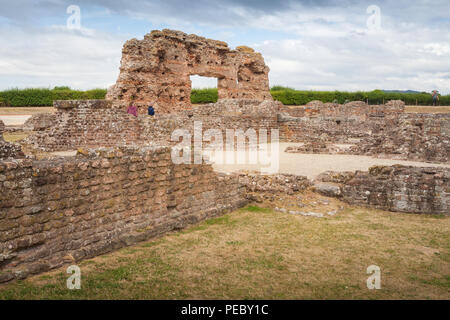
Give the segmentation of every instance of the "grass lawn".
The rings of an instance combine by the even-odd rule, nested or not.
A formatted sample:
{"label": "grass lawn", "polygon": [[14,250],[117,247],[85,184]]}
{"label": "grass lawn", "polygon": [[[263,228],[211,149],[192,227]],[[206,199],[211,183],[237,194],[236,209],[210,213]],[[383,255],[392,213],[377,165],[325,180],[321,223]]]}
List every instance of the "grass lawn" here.
{"label": "grass lawn", "polygon": [[[319,218],[276,212],[271,209],[249,206],[221,217],[208,220],[182,231],[171,233],[162,237],[79,263],[82,278],[80,290],[67,290],[65,280],[69,277],[64,268],[0,286],[0,299],[279,299],[450,299],[450,217],[394,213],[346,206],[337,215]],[[381,290],[368,290],[366,284],[366,268],[373,264],[381,267]]]}

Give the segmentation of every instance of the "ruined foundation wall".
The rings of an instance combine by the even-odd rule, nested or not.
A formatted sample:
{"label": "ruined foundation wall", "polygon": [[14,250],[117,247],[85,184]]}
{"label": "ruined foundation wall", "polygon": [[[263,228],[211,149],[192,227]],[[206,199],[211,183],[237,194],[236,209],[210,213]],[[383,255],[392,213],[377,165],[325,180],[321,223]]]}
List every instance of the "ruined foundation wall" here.
{"label": "ruined foundation wall", "polygon": [[193,134],[194,122],[201,122],[203,131],[210,129],[220,129],[225,136],[225,129],[241,129],[245,131],[250,128],[257,130],[264,128],[268,130],[278,128],[277,115],[280,103],[272,101],[226,99],[216,103],[199,106],[189,111],[185,111],[174,114],[158,114],[154,116],[142,115],[136,117],[119,108],[112,108],[111,102],[106,100],[55,101],[54,105],[58,111],[55,116],[54,125],[42,131],[36,132],[26,138],[25,142],[36,148],[46,151],[57,151],[72,150],[82,147],[133,145],[148,145],[152,144],[169,145],[176,143],[170,141],[172,132],[176,129],[185,129]]}
{"label": "ruined foundation wall", "polygon": [[153,237],[226,212],[246,204],[244,188],[239,185],[237,177],[216,174],[209,165],[174,165],[170,158],[170,149],[166,147],[151,148],[91,149],[87,156],[35,161],[25,159],[0,162],[0,282],[24,277],[97,255]]}
{"label": "ruined foundation wall", "polygon": [[278,119],[280,131],[280,137],[281,141],[311,143],[312,147],[307,149],[315,150],[314,146],[322,144],[324,152],[333,149],[325,144],[338,143],[356,143],[356,146],[345,151],[345,153],[408,160],[448,163],[450,155],[450,114],[428,114],[404,113],[404,103],[399,101],[391,101],[385,105],[379,106],[373,106],[358,102],[354,102],[342,105],[330,104],[324,104],[320,102],[314,102],[304,107],[293,108],[284,106],[280,108]]}
{"label": "ruined foundation wall", "polygon": [[272,100],[269,88],[268,74],[269,69],[264,62],[262,55],[247,47],[239,47],[233,50],[224,42],[186,34],[182,32],[166,29],[161,31],[155,30],[144,36],[143,40],[131,39],[123,45],[120,73],[115,85],[108,89],[106,99],[119,103],[125,108],[132,102],[141,109],[146,109],[150,103],[156,102],[156,113],[172,113],[191,108],[190,96],[191,92],[191,75],[214,77],[218,79],[218,99],[241,99]]}
{"label": "ruined foundation wall", "polygon": [[317,177],[316,185],[318,190],[327,195],[337,196],[348,203],[392,211],[412,213],[441,214],[450,215],[450,170],[445,168],[409,167],[397,165],[393,166],[375,166],[366,171],[348,172],[344,173],[336,172],[327,172]]}
{"label": "ruined foundation wall", "polygon": [[175,144],[170,141],[172,132],[176,129],[186,129],[193,135],[194,123],[201,124],[202,132],[211,129],[217,129],[221,131],[224,144],[226,140],[226,129],[242,130],[245,132],[249,129],[254,129],[258,135],[260,129],[266,129],[269,135],[271,129],[278,129],[277,114],[280,104],[273,101],[264,101],[227,99],[214,103],[198,106],[192,110],[169,115],[163,115],[155,117],[141,117],[143,131],[141,137],[143,141],[156,141],[163,144]]}
{"label": "ruined foundation wall", "polygon": [[47,127],[42,131],[36,132],[25,139],[25,143],[29,144],[35,148],[47,151],[61,151],[77,149],[79,147],[117,146],[118,145],[131,144],[137,142],[141,131],[140,124],[137,118],[120,109],[112,108],[112,102],[105,100],[62,100],[54,102],[54,106],[57,110],[51,126]]}
{"label": "ruined foundation wall", "polygon": [[332,143],[347,143],[354,139],[358,139],[369,136],[395,124],[398,118],[404,111],[404,103],[400,101],[391,101],[384,105],[376,106],[357,101],[344,104],[323,103],[319,101],[312,101],[305,106],[295,107],[284,106],[280,108],[280,112],[278,116],[278,120],[280,128],[280,139],[284,141],[295,142],[309,142],[320,141]]}
{"label": "ruined foundation wall", "polygon": [[382,127],[384,129],[375,131],[370,135],[361,140],[356,147],[352,149],[352,153],[380,157],[387,157],[406,160],[426,161],[446,163],[450,162],[450,114],[402,114],[392,123],[388,123]]}

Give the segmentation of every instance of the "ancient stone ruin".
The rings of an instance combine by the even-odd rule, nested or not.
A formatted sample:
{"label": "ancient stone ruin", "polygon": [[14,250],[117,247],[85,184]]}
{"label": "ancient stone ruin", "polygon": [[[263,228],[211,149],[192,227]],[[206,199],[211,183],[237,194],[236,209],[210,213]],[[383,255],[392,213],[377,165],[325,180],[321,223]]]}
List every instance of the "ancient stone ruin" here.
{"label": "ancient stone ruin", "polygon": [[269,68],[267,67],[261,54],[248,47],[242,46],[233,50],[224,42],[186,34],[181,31],[165,30],[160,31],[156,30],[144,36],[143,40],[132,39],[126,42],[123,49],[119,76],[115,85],[108,90],[106,99],[129,105],[132,101],[139,107],[145,107],[149,104],[156,102],[157,113],[171,113],[190,108],[191,84],[190,76],[195,75],[218,78],[218,99],[236,99],[271,100],[268,77]]}
{"label": "ancient stone ruin", "polygon": [[[225,43],[175,31],[152,31],[142,40],[129,40],[124,47],[119,80],[109,91],[106,100],[55,101],[56,114],[32,116],[23,129],[34,130],[21,144],[34,152],[75,151],[76,155],[62,156],[47,154],[42,159],[29,152],[25,159],[19,145],[5,142],[1,135],[5,128],[0,121],[0,283],[52,269],[160,235],[236,209],[252,201],[285,201],[286,197],[296,197],[301,192],[315,192],[338,198],[347,203],[393,211],[450,215],[450,175],[448,167],[430,167],[376,166],[367,171],[345,172],[326,172],[312,181],[305,177],[286,174],[264,175],[246,172],[227,174],[216,172],[207,161],[195,164],[175,164],[171,159],[174,143],[170,135],[178,128],[193,130],[194,123],[202,123],[202,133],[210,129],[266,129],[279,129],[279,139],[283,142],[305,143],[287,151],[305,153],[343,153],[407,159],[449,164],[450,146],[450,115],[406,113],[404,103],[398,100],[375,106],[360,101],[343,104],[325,103],[314,101],[304,106],[290,107],[273,100],[269,93],[268,70],[261,55],[248,48],[230,49]],[[218,77],[220,101],[190,108],[190,78],[192,74]],[[158,113],[151,117],[140,111],[137,117],[127,113],[125,107],[132,102],[142,107],[157,100]],[[315,218],[323,217],[321,213],[303,212],[276,207],[277,212],[292,212]],[[335,144],[353,144],[348,149],[337,148]],[[333,216],[337,211],[330,211],[326,216]]]}

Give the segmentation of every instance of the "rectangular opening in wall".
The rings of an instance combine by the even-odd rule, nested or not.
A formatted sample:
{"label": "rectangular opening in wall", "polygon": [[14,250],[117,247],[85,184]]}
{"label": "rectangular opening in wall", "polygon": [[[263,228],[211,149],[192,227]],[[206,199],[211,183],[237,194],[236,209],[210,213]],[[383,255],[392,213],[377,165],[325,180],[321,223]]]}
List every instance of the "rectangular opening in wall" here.
{"label": "rectangular opening in wall", "polygon": [[218,91],[217,87],[218,79],[213,77],[206,77],[195,75],[190,76],[192,90],[191,93],[191,103],[193,104],[212,103],[217,102],[218,98]]}

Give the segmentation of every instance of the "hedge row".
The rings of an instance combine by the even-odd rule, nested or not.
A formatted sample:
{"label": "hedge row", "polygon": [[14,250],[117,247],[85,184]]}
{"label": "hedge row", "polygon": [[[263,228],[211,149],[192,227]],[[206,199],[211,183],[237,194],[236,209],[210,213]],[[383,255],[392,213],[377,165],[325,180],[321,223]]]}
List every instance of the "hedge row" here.
{"label": "hedge row", "polygon": [[217,101],[218,99],[218,92],[217,88],[207,88],[205,89],[192,89],[191,94],[191,103],[195,104],[208,103],[212,103]]}
{"label": "hedge row", "polygon": [[104,99],[106,93],[106,89],[94,89],[86,91],[72,90],[67,87],[56,87],[53,89],[36,88],[24,89],[12,89],[4,91],[0,91],[0,103],[7,106],[51,106],[54,100],[69,100],[92,99]]}
{"label": "hedge row", "polygon": [[[286,105],[304,105],[313,100],[318,100],[324,102],[331,102],[344,103],[350,101],[368,101],[369,104],[383,104],[390,100],[400,100],[404,101],[406,105],[432,105],[432,97],[430,93],[413,93],[385,92],[380,90],[376,90],[368,92],[352,92],[330,91],[302,91],[281,87],[272,87],[271,92],[274,99],[280,101]],[[440,96],[439,104],[443,106],[450,106],[450,95]]]}
{"label": "hedge row", "polygon": [[[371,104],[382,104],[390,100],[402,100],[408,105],[432,105],[432,98],[430,93],[409,93],[387,92],[376,90],[368,92],[314,91],[301,91],[279,86],[275,86],[271,88],[271,93],[274,99],[280,101],[286,105],[304,105],[313,100],[318,100],[324,102],[331,102],[344,103],[350,101],[367,101]],[[54,100],[100,99],[104,99],[106,93],[106,89],[96,89],[85,91],[73,90],[68,87],[56,87],[53,89],[12,89],[4,91],[0,91],[0,105],[13,106],[48,106],[52,105]],[[191,102],[195,104],[216,102],[218,98],[217,88],[209,88],[205,89],[192,89],[191,98]],[[442,106],[450,106],[450,95],[440,96],[439,104]]]}
{"label": "hedge row", "polygon": [[[424,105],[429,106],[433,103],[431,94],[426,92],[420,93],[411,93],[385,92],[380,90],[376,90],[368,92],[363,92],[319,91],[302,91],[284,87],[276,86],[271,88],[271,93],[274,99],[280,101],[285,105],[304,105],[311,101],[316,100],[324,102],[334,102],[342,104],[351,101],[365,101],[372,105],[383,104],[390,100],[400,100],[404,101],[406,105]],[[217,101],[217,88],[210,89],[193,89],[191,95],[191,103],[208,103]],[[440,96],[439,105],[444,106],[450,106],[450,95]]]}

